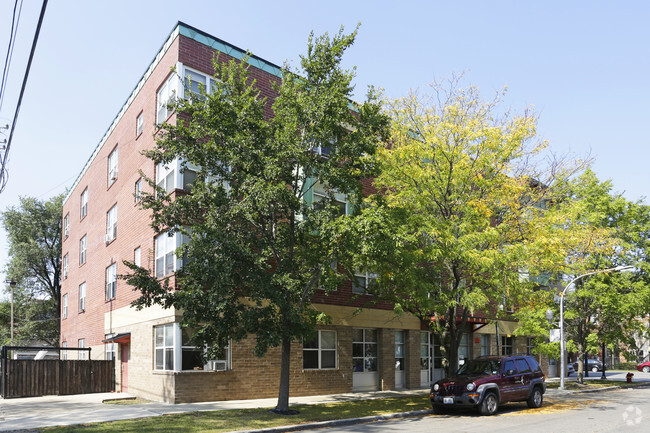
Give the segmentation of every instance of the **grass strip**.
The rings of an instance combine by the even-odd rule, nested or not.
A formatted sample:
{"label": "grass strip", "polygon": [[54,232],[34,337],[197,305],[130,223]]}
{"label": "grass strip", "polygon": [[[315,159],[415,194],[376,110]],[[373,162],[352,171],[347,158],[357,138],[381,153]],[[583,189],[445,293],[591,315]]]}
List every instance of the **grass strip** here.
{"label": "grass strip", "polygon": [[192,432],[211,433],[258,429],[324,421],[354,418],[430,409],[428,395],[413,396],[308,405],[296,405],[290,407],[299,411],[299,415],[281,416],[269,413],[267,409],[249,409],[194,412],[128,420],[58,427],[50,427],[40,430],[47,432],[82,432],[86,433],[113,432],[163,433]]}

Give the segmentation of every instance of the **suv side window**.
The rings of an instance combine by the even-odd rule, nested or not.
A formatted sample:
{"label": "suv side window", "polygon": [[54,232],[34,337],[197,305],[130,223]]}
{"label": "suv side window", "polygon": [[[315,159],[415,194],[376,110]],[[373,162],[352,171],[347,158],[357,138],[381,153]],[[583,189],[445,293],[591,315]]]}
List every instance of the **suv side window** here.
{"label": "suv side window", "polygon": [[531,372],[531,370],[528,364],[525,359],[521,358],[519,358],[515,360],[515,362],[520,373],[522,374]]}
{"label": "suv side window", "polygon": [[509,376],[516,374],[517,374],[517,370],[515,366],[515,364],[513,360],[506,360],[504,363],[503,370],[502,370],[504,375]]}
{"label": "suv side window", "polygon": [[541,368],[539,364],[536,359],[532,357],[531,357],[526,358],[526,359],[531,368],[533,372],[540,372],[541,370]]}

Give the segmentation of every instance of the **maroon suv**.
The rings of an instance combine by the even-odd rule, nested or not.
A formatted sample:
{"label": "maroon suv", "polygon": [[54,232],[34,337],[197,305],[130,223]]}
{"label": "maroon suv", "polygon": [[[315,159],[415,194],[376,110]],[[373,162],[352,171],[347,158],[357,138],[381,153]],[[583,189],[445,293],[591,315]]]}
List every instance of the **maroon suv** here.
{"label": "maroon suv", "polygon": [[513,355],[504,357],[487,356],[467,361],[460,368],[456,376],[440,380],[434,383],[431,389],[430,398],[435,413],[441,413],[451,407],[468,407],[477,408],[482,415],[491,415],[496,413],[499,404],[515,401],[526,401],[529,407],[537,408],[542,405],[545,388],[545,376],[534,357],[527,355]]}

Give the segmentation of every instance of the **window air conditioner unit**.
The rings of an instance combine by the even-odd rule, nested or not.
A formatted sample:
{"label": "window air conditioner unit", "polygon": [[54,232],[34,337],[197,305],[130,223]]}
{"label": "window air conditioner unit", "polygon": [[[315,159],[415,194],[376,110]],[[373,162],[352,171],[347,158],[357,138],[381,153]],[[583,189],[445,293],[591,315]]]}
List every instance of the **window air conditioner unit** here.
{"label": "window air conditioner unit", "polygon": [[227,371],[227,362],[225,361],[211,360],[209,361],[208,362],[208,370],[213,371]]}

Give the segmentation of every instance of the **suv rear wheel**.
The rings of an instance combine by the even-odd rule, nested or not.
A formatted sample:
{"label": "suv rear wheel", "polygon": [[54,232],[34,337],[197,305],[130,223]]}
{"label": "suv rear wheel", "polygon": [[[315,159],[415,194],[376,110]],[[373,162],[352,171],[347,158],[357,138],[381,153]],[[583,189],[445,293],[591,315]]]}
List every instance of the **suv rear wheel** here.
{"label": "suv rear wheel", "polygon": [[485,396],[480,406],[479,407],[479,411],[481,415],[492,415],[496,413],[498,408],[498,400],[497,395],[493,392],[488,392]]}
{"label": "suv rear wheel", "polygon": [[543,395],[539,387],[536,386],[533,390],[527,401],[527,403],[528,407],[533,408],[538,408],[542,406],[543,400]]}

